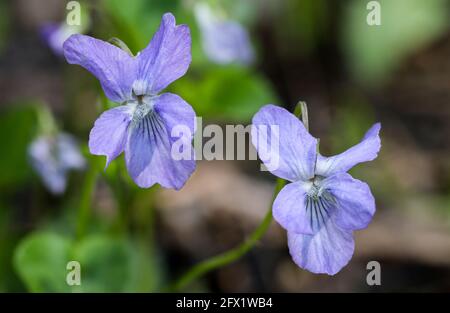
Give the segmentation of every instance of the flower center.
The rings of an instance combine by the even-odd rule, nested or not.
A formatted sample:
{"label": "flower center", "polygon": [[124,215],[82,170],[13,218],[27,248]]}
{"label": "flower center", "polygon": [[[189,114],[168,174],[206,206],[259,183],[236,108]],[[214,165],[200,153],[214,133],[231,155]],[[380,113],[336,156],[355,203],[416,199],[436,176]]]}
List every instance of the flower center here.
{"label": "flower center", "polygon": [[308,181],[309,188],[306,195],[305,202],[306,214],[310,224],[312,230],[315,232],[319,231],[322,227],[327,221],[334,207],[334,199],[330,193],[325,189],[324,190],[322,182],[325,178],[317,175]]}
{"label": "flower center", "polygon": [[131,123],[135,125],[139,123],[141,121],[148,115],[152,113],[153,113],[154,103],[155,98],[154,96],[142,95],[137,95],[133,94],[133,100],[128,101],[126,104],[131,107],[132,111],[132,118]]}
{"label": "flower center", "polygon": [[308,193],[308,197],[310,197],[317,200],[320,197],[324,190],[323,189],[321,185],[322,180],[323,182],[324,177],[317,175],[310,179],[309,182],[310,187]]}

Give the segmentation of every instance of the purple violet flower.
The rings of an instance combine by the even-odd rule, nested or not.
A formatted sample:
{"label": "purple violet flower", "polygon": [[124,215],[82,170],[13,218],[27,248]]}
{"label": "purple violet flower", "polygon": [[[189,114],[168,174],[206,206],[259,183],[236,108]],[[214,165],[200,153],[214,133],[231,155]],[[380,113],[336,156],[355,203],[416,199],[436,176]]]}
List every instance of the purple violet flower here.
{"label": "purple violet flower", "polygon": [[79,150],[76,140],[70,134],[61,133],[55,136],[41,136],[35,139],[30,145],[28,149],[28,153],[32,167],[38,173],[47,189],[54,194],[61,194],[65,191],[67,182],[67,172],[72,169],[83,169],[85,166],[85,161]]}
{"label": "purple violet flower", "polygon": [[158,183],[167,188],[180,189],[195,169],[195,158],[177,160],[171,156],[171,145],[180,138],[171,138],[171,131],[176,126],[186,127],[190,130],[189,139],[185,133],[183,139],[191,141],[195,130],[195,113],[190,105],[177,95],[170,93],[158,94],[171,83],[185,74],[191,61],[191,39],[188,25],[176,25],[175,18],[172,14],[168,13],[163,16],[160,27],[146,48],[134,57],[112,44],[84,35],[72,35],[64,44],[64,53],[68,63],[81,65],[97,77],[106,95],[110,100],[122,104],[103,113],[96,121],[89,138],[89,146],[91,154],[107,156],[106,166],[124,151],[128,172],[138,186],[146,188]]}
{"label": "purple violet flower", "polygon": [[[367,228],[375,212],[375,200],[367,184],[354,178],[346,172],[358,163],[374,160],[382,146],[379,135],[380,123],[373,125],[367,132],[360,143],[340,154],[330,157],[325,157],[316,152],[317,140],[309,134],[300,120],[283,108],[272,105],[266,105],[253,117],[252,140],[264,164],[269,163],[271,157],[279,158],[278,167],[270,169],[272,174],[290,181],[279,193],[273,204],[273,216],[280,225],[287,230],[289,251],[294,261],[297,265],[314,273],[324,273],[333,275],[340,271],[350,260],[354,251],[353,231]],[[278,141],[279,148],[275,156],[261,152],[271,150],[264,147],[267,137]],[[276,137],[264,134],[263,129],[270,133],[272,125],[276,125],[279,131]]]}
{"label": "purple violet flower", "polygon": [[194,7],[195,16],[201,32],[203,49],[207,57],[212,61],[219,64],[227,64],[235,62],[246,65],[252,63],[254,59],[254,53],[247,30],[241,24],[236,21],[230,20],[226,20],[217,15],[206,3],[199,3]]}

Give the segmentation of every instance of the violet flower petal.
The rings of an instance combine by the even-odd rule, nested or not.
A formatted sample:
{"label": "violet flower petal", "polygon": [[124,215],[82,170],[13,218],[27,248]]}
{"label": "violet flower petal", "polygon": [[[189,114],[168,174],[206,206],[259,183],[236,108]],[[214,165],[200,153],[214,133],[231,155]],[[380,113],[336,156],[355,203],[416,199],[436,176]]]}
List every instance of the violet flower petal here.
{"label": "violet flower petal", "polygon": [[[171,135],[171,128],[177,125],[181,125],[191,130],[195,129],[195,114],[192,108],[181,98],[173,94],[166,93],[154,99],[153,107],[153,111],[149,113],[138,122],[130,127],[130,133],[125,152],[127,167],[129,173],[138,186],[147,188],[157,183],[167,188],[173,188],[179,190],[185,183],[195,169],[195,161],[193,152],[187,160],[183,159],[179,160],[175,159],[172,155],[172,146],[174,139]],[[181,138],[190,145],[194,131],[192,131],[187,138]]]}
{"label": "violet flower petal", "polygon": [[337,225],[342,228],[349,230],[357,230],[366,228],[371,221],[375,212],[375,200],[368,185],[360,180],[354,179],[349,173],[339,173],[325,179],[323,182],[323,188],[325,189],[331,194],[335,201],[335,214],[333,217]]}
{"label": "violet flower petal", "polygon": [[324,273],[329,275],[333,275],[340,271],[350,260],[354,251],[354,242],[352,232],[340,228],[334,223],[333,219],[328,219],[324,226],[316,234],[312,235],[296,234],[292,232],[288,232],[288,241],[289,251],[295,263],[300,267],[314,273]]}
{"label": "violet flower petal", "polygon": [[[272,105],[266,105],[257,112],[253,118],[252,133],[252,142],[258,152],[259,157],[272,173],[277,176],[290,181],[307,180],[311,179],[314,175],[314,169],[316,157],[316,150],[317,140],[309,134],[300,120],[283,108]],[[273,164],[269,164],[274,160],[278,160],[278,166],[271,168]],[[278,127],[278,133],[270,127]],[[274,146],[279,143],[278,147]]]}
{"label": "violet flower petal", "polygon": [[160,27],[146,48],[138,54],[137,58],[138,64],[138,70],[137,79],[134,83],[133,87],[134,91],[137,95],[154,95],[161,91],[174,81],[183,76],[186,72],[191,62],[191,42],[190,31],[187,25],[176,25],[175,17],[170,13],[166,13],[163,17]]}
{"label": "violet flower petal", "polygon": [[380,123],[376,123],[368,130],[360,143],[350,148],[344,152],[335,156],[327,157],[322,156],[319,154],[317,159],[316,172],[317,175],[328,176],[335,174],[335,173],[346,172],[359,163],[375,160],[381,147],[381,141],[379,136],[379,132],[381,127]]}
{"label": "violet flower petal", "polygon": [[92,73],[99,80],[106,95],[110,100],[120,103],[132,99],[132,84],[136,77],[136,60],[131,56],[121,49],[109,43],[84,35],[76,34],[69,37],[63,44],[64,54],[69,64],[79,64]]}
{"label": "violet flower petal", "polygon": [[106,166],[108,166],[110,162],[120,155],[125,148],[127,137],[127,131],[132,115],[132,108],[129,106],[119,106],[102,113],[95,123],[90,133],[89,140],[89,148],[91,153],[95,155],[104,155],[107,157]]}
{"label": "violet flower petal", "polygon": [[307,188],[304,182],[295,182],[287,185],[279,192],[273,204],[273,215],[275,219],[282,227],[291,232],[312,235],[314,233],[310,217],[310,213],[307,208],[306,203]]}

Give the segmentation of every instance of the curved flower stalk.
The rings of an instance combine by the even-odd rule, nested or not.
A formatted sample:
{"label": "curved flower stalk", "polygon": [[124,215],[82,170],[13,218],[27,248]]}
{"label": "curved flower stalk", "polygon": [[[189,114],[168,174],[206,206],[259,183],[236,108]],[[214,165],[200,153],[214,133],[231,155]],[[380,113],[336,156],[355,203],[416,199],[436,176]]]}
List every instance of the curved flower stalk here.
{"label": "curved flower stalk", "polygon": [[195,17],[201,32],[203,49],[207,57],[212,61],[219,64],[227,64],[235,62],[247,65],[253,62],[254,58],[254,53],[247,30],[237,21],[224,19],[206,3],[197,3],[194,8]]}
{"label": "curved flower stalk", "polygon": [[[159,94],[168,85],[185,74],[191,61],[191,39],[188,25],[176,25],[175,18],[172,14],[168,13],[162,17],[161,25],[147,47],[134,57],[123,50],[109,43],[84,35],[72,35],[64,44],[64,55],[69,63],[80,65],[92,73],[99,81],[107,97],[120,105],[103,113],[96,121],[89,137],[89,149],[92,154],[107,156],[106,166],[124,151],[128,172],[138,186],[147,188],[157,183],[167,188],[180,189],[195,169],[194,150],[190,149],[190,158],[173,158],[171,149],[174,141],[181,140],[190,144],[195,130],[195,113],[190,105],[177,95],[170,93]],[[189,130],[176,138],[171,136],[172,129],[176,126],[181,126]]]}
{"label": "curved flower stalk", "polygon": [[[373,125],[367,132],[360,143],[338,155],[330,157],[324,157],[317,152],[318,140],[310,135],[302,122],[287,110],[273,105],[266,105],[253,117],[252,140],[262,161],[268,165],[273,157],[279,160],[278,166],[269,168],[272,174],[291,182],[280,191],[273,204],[273,216],[280,225],[287,230],[289,250],[294,261],[297,265],[314,273],[324,273],[333,275],[340,271],[350,260],[354,251],[353,231],[367,228],[375,212],[375,201],[368,185],[354,178],[346,172],[359,163],[374,160],[382,146],[379,135],[380,123]],[[264,146],[272,144],[269,139],[278,141],[279,149],[271,150]],[[273,125],[278,127],[278,134],[270,133]],[[267,154],[267,151],[276,151],[276,155]]]}
{"label": "curved flower stalk", "polygon": [[65,191],[67,183],[67,172],[72,169],[77,170],[85,168],[85,160],[80,152],[76,141],[71,135],[64,133],[60,133],[56,135],[43,135],[35,139],[30,145],[28,149],[28,154],[33,168],[38,173],[47,189],[54,194],[61,194]]}

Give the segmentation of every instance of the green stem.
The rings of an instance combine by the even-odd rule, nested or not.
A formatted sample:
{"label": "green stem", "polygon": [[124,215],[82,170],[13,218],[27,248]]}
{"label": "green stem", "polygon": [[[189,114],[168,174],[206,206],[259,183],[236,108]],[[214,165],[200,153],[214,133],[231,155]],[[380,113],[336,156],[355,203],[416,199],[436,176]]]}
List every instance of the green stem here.
{"label": "green stem", "polygon": [[95,190],[98,171],[96,164],[90,164],[89,170],[87,172],[84,180],[81,194],[79,207],[76,233],[78,239],[81,239],[85,234],[90,215],[92,198]]}
{"label": "green stem", "polygon": [[108,180],[110,186],[114,192],[118,209],[116,220],[113,226],[119,234],[123,234],[127,231],[129,224],[129,210],[128,206],[130,205],[130,192],[129,188],[123,178],[121,172],[122,172],[122,168],[121,164],[116,164],[115,171],[115,175]]}
{"label": "green stem", "polygon": [[176,291],[181,289],[186,286],[194,280],[200,277],[210,271],[219,268],[235,261],[244,255],[258,242],[268,229],[272,220],[272,203],[278,193],[283,187],[285,184],[285,180],[278,178],[272,201],[270,207],[261,223],[249,237],[240,245],[226,252],[213,257],[195,265],[190,269],[168,289],[172,291]]}

